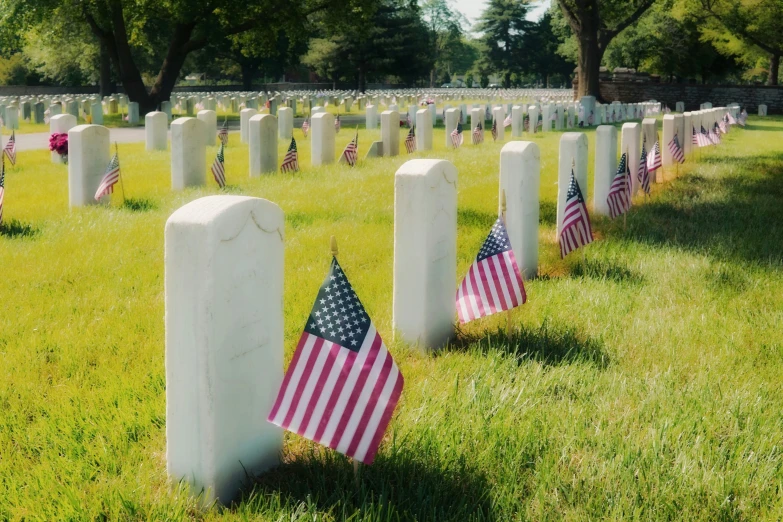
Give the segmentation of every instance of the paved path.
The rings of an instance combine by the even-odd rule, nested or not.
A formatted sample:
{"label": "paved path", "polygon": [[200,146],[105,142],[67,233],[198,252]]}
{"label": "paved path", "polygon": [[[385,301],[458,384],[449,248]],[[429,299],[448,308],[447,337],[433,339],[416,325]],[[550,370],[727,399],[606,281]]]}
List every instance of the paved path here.
{"label": "paved path", "polygon": [[[17,151],[49,149],[49,133],[16,134]],[[131,128],[110,128],[110,142],[125,143],[145,142],[145,131],[144,127],[133,127]],[[342,123],[349,126],[364,123],[366,117],[358,115],[341,116]],[[239,132],[239,121],[229,122],[229,127],[231,131]],[[296,128],[300,128],[304,118],[296,118],[294,124]]]}

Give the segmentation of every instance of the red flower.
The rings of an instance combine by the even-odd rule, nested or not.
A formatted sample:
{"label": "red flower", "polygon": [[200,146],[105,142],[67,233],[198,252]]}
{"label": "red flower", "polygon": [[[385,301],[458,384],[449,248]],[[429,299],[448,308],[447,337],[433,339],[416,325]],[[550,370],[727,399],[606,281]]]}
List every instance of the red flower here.
{"label": "red flower", "polygon": [[50,135],[49,143],[49,147],[50,151],[55,151],[61,155],[68,155],[68,137],[67,133],[54,133]]}

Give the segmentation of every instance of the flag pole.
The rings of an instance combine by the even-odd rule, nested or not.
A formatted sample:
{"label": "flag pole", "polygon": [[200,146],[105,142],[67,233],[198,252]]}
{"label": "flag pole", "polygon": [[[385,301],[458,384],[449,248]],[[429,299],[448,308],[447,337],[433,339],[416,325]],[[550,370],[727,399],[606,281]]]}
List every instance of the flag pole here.
{"label": "flag pole", "polygon": [[[118,177],[120,181],[123,199],[123,203],[127,202],[126,201],[126,198],[124,188],[124,184],[122,178],[121,168],[120,168],[118,173]],[[118,146],[116,140],[115,143],[115,152],[117,156],[118,160],[118,164],[119,166],[118,150]]]}
{"label": "flag pole", "polygon": [[[630,210],[632,202],[632,180],[629,179],[627,184],[628,196],[629,208],[623,213],[624,221],[624,233],[627,229],[627,215]],[[630,174],[630,166],[628,162],[630,161],[629,146],[627,146],[626,151],[626,168]],[[625,176],[625,173],[622,174]]]}
{"label": "flag pole", "polygon": [[[507,205],[506,192],[504,188],[501,193],[501,216],[504,228],[507,224]],[[506,331],[507,339],[510,343],[512,335],[512,316],[513,308],[509,308],[507,311],[507,318]]]}
{"label": "flag pole", "polygon": [[[359,479],[360,463],[358,460],[351,458],[352,462],[354,478],[357,488],[359,485]],[[330,238],[330,251],[333,258],[337,259],[338,254],[339,252],[336,238],[333,234]]]}

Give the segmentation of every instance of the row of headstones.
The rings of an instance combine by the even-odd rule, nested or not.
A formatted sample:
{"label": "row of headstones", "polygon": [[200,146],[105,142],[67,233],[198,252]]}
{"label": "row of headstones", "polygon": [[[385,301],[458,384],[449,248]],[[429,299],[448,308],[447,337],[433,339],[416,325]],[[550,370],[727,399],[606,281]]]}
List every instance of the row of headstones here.
{"label": "row of headstones", "polygon": [[[233,500],[248,472],[255,475],[279,463],[283,437],[282,429],[266,421],[263,412],[270,411],[283,378],[284,338],[284,213],[276,204],[262,199],[234,196],[210,196],[189,203],[170,216],[165,231],[165,265],[167,412],[167,469],[173,481],[187,480],[198,491],[205,491],[205,502]],[[456,308],[454,295],[457,278],[457,167],[445,160],[419,159],[406,162],[395,174],[393,308],[392,329],[401,341],[427,349],[438,349],[453,337]],[[500,153],[498,212],[503,193],[506,201],[506,226],[520,271],[526,280],[538,274],[541,150],[535,142],[515,141],[505,144]],[[588,135],[569,131],[561,136],[559,156],[557,222],[560,229],[572,169],[587,198]],[[618,128],[605,124],[596,130],[594,213],[608,214],[606,199],[617,168]],[[643,135],[650,145],[657,140],[658,120],[650,118],[622,125],[621,150],[638,158]],[[727,113],[726,107],[663,117],[664,141],[691,125],[712,125]],[[330,114],[320,114],[312,121],[323,121],[330,127]],[[416,116],[430,122],[428,111],[419,111]],[[636,161],[630,162],[636,192]],[[272,115],[261,115],[258,121],[269,120]],[[224,338],[233,339],[227,351]]]}

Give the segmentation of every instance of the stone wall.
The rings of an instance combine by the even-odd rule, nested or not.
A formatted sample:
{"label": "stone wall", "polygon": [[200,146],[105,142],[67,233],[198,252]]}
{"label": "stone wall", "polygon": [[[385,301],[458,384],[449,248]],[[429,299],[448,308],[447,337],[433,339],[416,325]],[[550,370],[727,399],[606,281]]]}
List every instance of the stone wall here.
{"label": "stone wall", "polygon": [[685,111],[698,110],[701,103],[710,102],[716,107],[723,106],[736,102],[747,109],[750,114],[756,113],[759,104],[767,104],[769,113],[783,113],[783,86],[721,85],[714,85],[626,82],[605,81],[600,83],[601,94],[606,102],[617,101],[632,103],[653,100],[661,102],[674,109],[677,101],[685,102]]}

